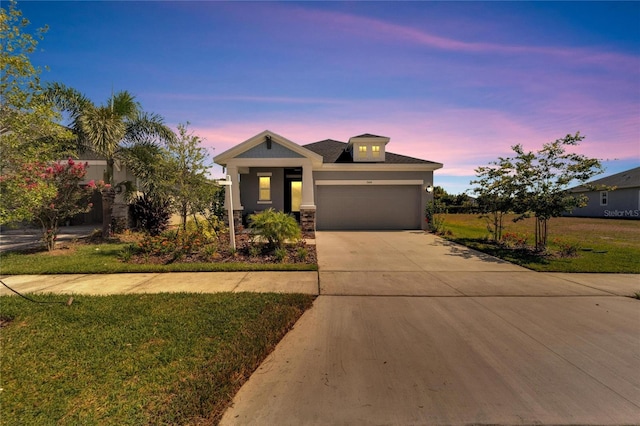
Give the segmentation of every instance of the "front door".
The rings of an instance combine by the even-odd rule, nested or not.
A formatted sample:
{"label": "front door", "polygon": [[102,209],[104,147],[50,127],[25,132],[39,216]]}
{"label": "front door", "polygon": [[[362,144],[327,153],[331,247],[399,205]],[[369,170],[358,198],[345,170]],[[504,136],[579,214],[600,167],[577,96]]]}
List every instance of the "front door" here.
{"label": "front door", "polygon": [[294,215],[299,222],[300,219],[300,207],[302,196],[302,171],[299,167],[294,169],[285,169],[284,190],[284,211]]}

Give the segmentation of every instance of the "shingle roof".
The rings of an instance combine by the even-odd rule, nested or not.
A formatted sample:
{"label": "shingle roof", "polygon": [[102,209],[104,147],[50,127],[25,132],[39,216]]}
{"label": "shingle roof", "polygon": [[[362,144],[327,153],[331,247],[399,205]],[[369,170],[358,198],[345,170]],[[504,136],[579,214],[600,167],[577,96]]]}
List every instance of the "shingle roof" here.
{"label": "shingle roof", "polygon": [[[590,185],[596,186],[604,186],[615,187],[619,189],[625,188],[640,187],[640,167],[636,167],[636,168],[625,171],[609,176],[589,182]],[[587,191],[588,189],[584,186],[580,185],[571,189],[571,191]]]}
{"label": "shingle roof", "polygon": [[[329,139],[305,145],[303,147],[322,156],[323,158],[323,163],[353,163],[353,159],[350,153],[346,149],[349,144],[342,142]],[[394,164],[439,164],[434,162],[389,152],[385,152],[385,163]]]}
{"label": "shingle roof", "polygon": [[360,135],[352,137],[355,138],[384,138],[386,137],[371,134],[367,133]]}

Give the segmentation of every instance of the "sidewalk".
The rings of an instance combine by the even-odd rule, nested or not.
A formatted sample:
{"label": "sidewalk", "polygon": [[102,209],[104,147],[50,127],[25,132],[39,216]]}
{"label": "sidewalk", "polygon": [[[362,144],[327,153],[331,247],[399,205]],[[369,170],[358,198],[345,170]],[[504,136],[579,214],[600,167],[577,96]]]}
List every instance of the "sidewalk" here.
{"label": "sidewalk", "polygon": [[[187,273],[140,273],[106,274],[27,275],[3,276],[2,281],[18,292],[23,293],[90,294],[96,295],[140,293],[183,292],[206,293],[229,292],[268,292],[318,294],[318,272],[277,272],[209,272]],[[0,295],[14,294],[5,287],[0,286]]]}

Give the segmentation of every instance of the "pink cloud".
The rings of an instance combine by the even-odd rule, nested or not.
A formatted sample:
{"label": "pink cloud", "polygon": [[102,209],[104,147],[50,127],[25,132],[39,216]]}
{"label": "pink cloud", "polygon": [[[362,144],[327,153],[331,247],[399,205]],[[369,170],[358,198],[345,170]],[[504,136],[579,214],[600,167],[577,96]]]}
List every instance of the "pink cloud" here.
{"label": "pink cloud", "polygon": [[287,11],[297,19],[303,19],[317,25],[324,26],[329,25],[341,31],[348,31],[363,37],[368,37],[378,39],[404,41],[436,49],[457,52],[510,54],[539,55],[549,56],[616,69],[620,67],[633,67],[637,69],[640,65],[640,58],[623,54],[598,50],[581,48],[517,45],[513,45],[485,42],[471,42],[440,36],[409,26],[389,22],[378,19],[337,12],[297,8]]}
{"label": "pink cloud", "polygon": [[184,93],[150,93],[145,96],[168,100],[191,101],[233,101],[259,103],[305,104],[322,104],[333,105],[344,104],[345,102],[339,99],[331,98],[292,97],[259,96],[239,95],[212,95]]}
{"label": "pink cloud", "polygon": [[[388,136],[391,140],[387,148],[392,152],[444,163],[444,168],[437,173],[452,176],[475,176],[474,169],[500,157],[512,155],[511,145],[522,144],[528,150],[537,151],[544,144],[580,129],[587,137],[578,152],[598,158],[638,158],[638,145],[635,139],[615,140],[615,132],[610,131],[614,136],[602,140],[602,132],[585,126],[581,128],[569,128],[565,119],[551,120],[546,122],[530,119],[524,120],[500,111],[481,109],[444,108],[438,109],[423,105],[421,109],[407,109],[393,102],[388,102],[382,112],[367,111],[363,117],[346,119],[337,117],[278,118],[232,122],[219,126],[201,126],[192,128],[196,133],[206,138],[206,144],[214,148],[217,155],[239,143],[267,129],[275,132],[301,145],[329,138],[346,142],[352,136],[366,132]],[[633,119],[627,118],[628,126],[634,126]]]}

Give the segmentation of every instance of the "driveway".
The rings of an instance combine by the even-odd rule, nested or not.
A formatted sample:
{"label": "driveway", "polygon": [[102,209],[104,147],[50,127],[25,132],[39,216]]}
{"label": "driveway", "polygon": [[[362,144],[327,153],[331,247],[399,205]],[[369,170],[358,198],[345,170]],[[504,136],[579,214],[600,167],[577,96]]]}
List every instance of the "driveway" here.
{"label": "driveway", "polygon": [[640,419],[640,301],[618,295],[640,289],[638,275],[539,274],[418,232],[318,232],[316,240],[319,258],[321,295],[238,393],[222,420],[222,425],[318,425],[545,424],[638,424]]}

